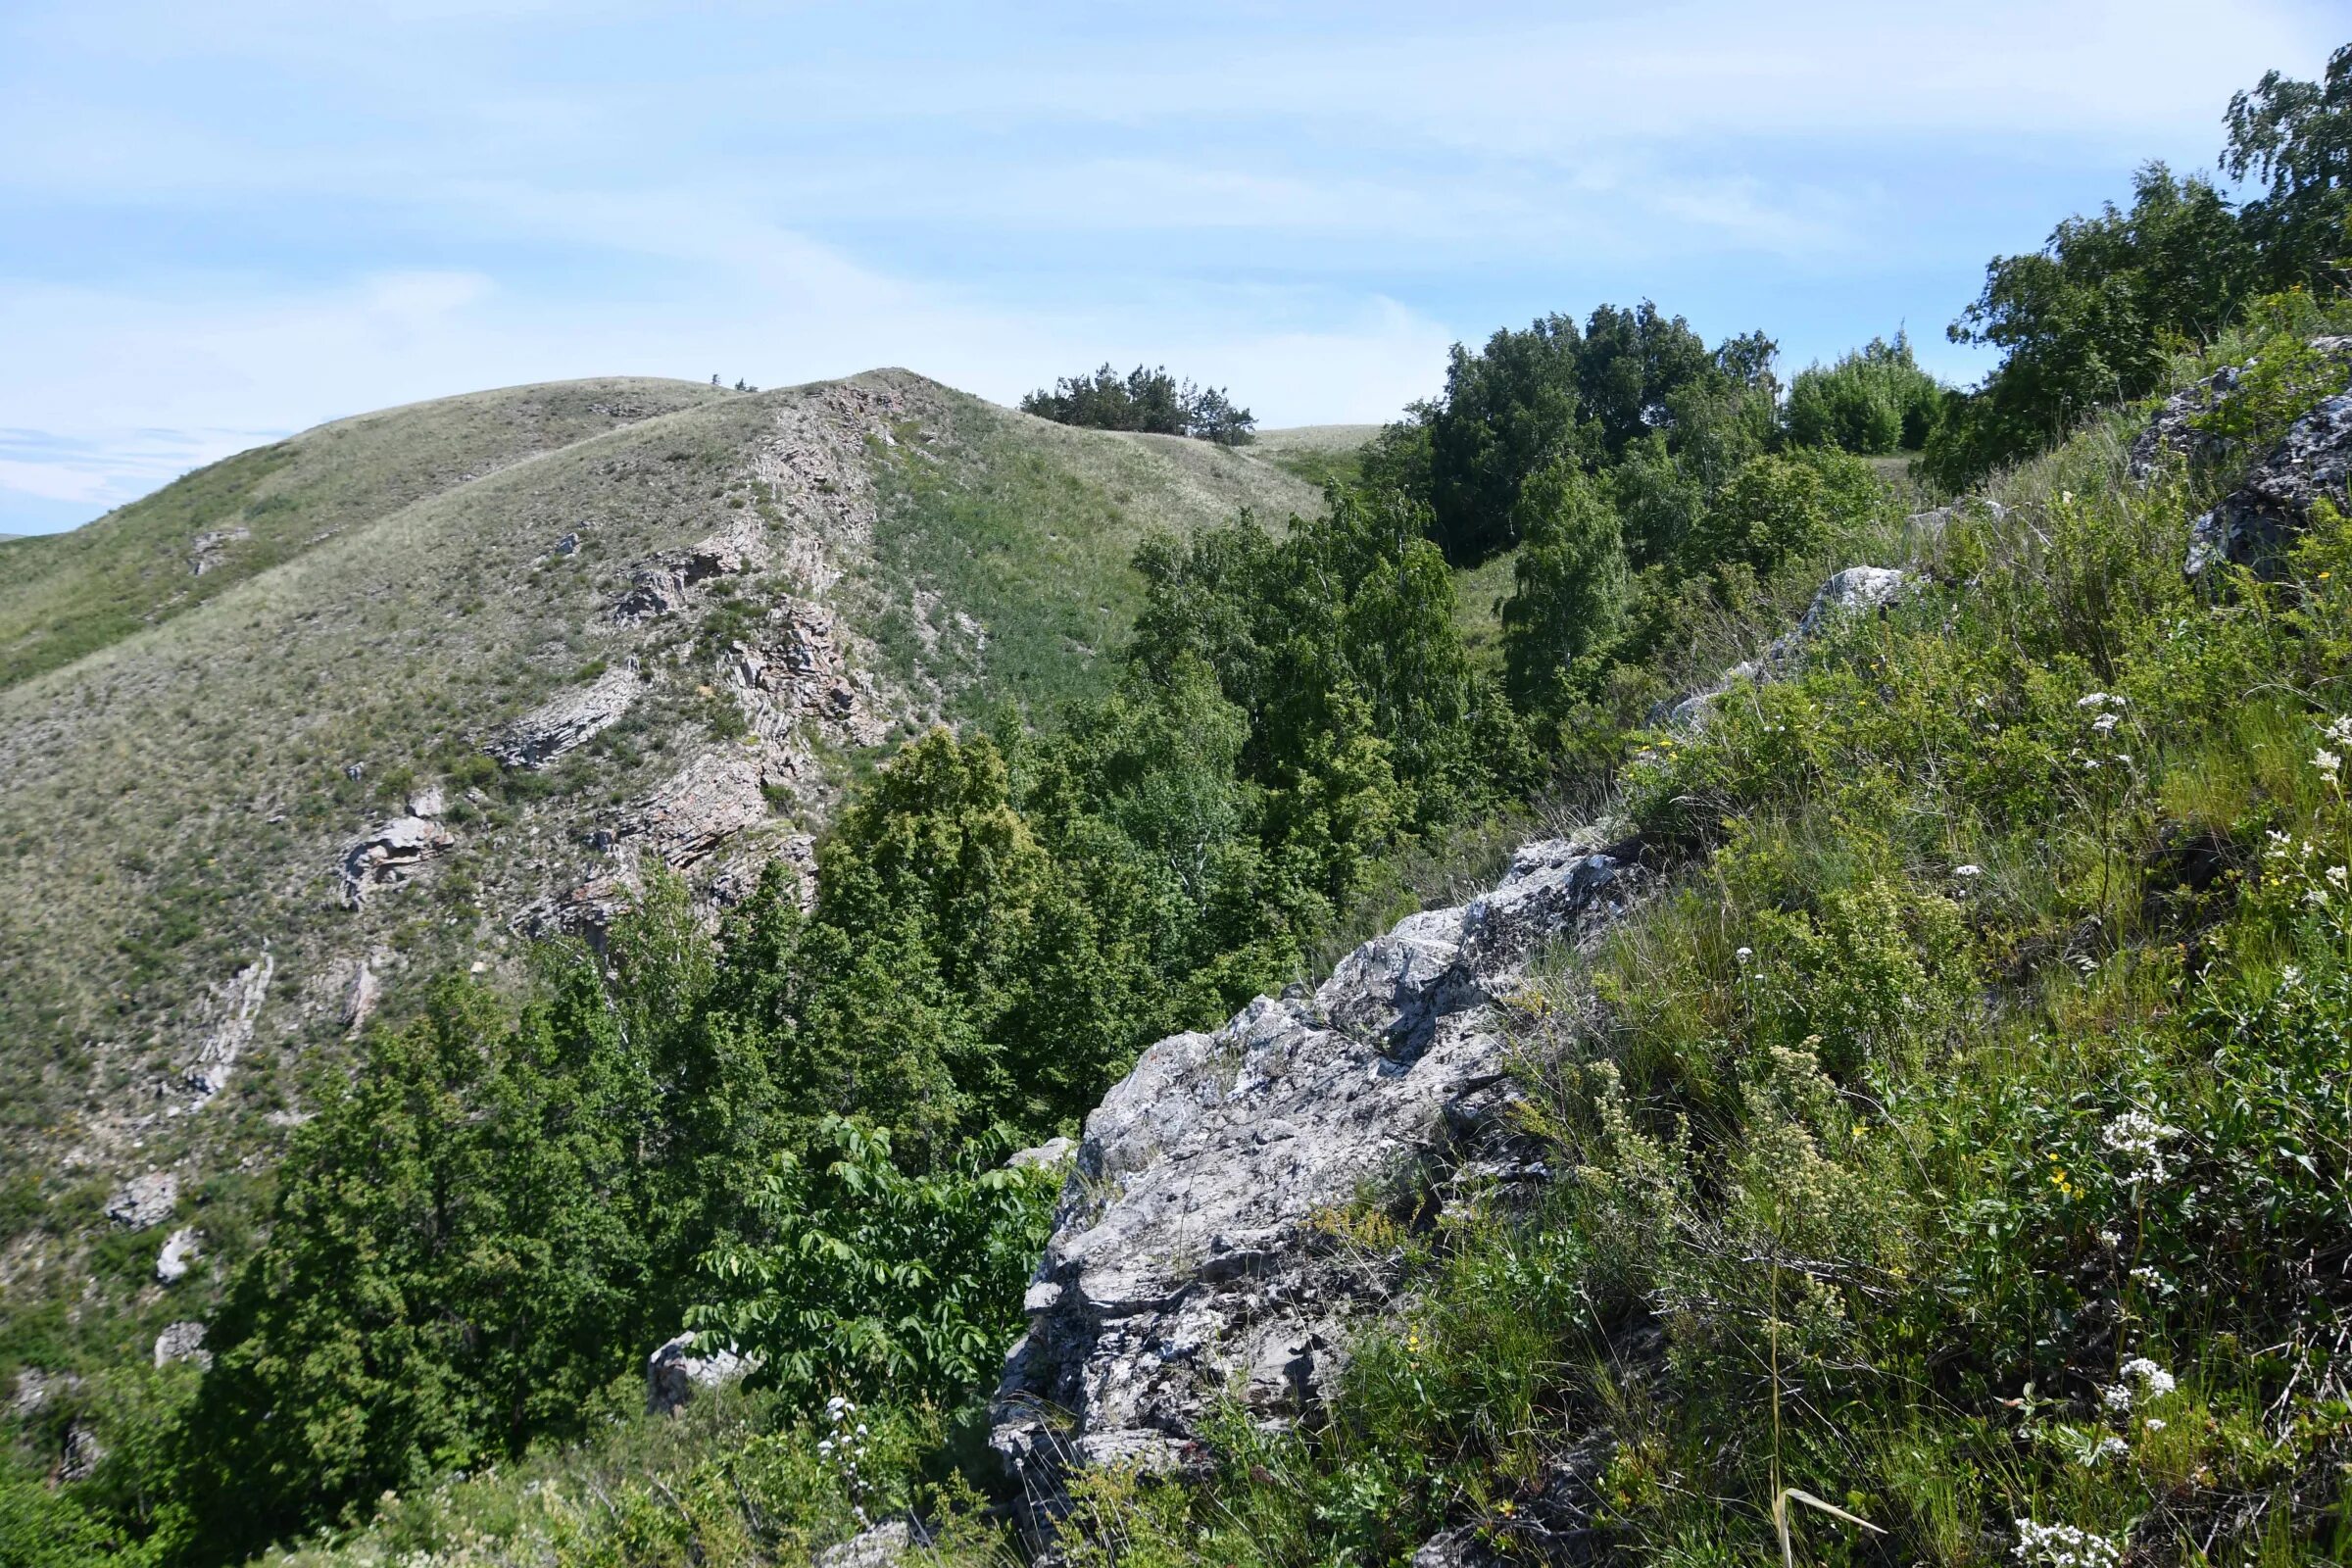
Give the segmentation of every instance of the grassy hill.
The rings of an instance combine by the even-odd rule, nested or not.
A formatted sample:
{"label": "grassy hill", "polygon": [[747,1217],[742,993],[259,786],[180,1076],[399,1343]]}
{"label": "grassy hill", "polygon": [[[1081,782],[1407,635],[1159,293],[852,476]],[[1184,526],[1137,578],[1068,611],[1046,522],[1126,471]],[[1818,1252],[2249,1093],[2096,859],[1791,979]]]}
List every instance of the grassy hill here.
{"label": "grassy hill", "polygon": [[[803,857],[847,776],[914,728],[1007,696],[1040,705],[1092,690],[1132,611],[1134,544],[1154,528],[1185,532],[1250,507],[1276,518],[1319,503],[1312,488],[1259,459],[1191,442],[1065,429],[888,369],[837,382],[746,395],[665,380],[596,380],[475,394],[343,420],[220,463],[70,535],[0,548],[0,1060],[7,1248],[0,1283],[0,1364],[74,1365],[144,1351],[155,1324],[202,1310],[151,1283],[156,1231],[108,1240],[93,1300],[77,1304],[79,1271],[50,1266],[101,1233],[105,1195],[149,1168],[180,1175],[179,1211],[231,1247],[249,1176],[304,1103],[305,1049],[340,1042],[356,1014],[414,1003],[407,980],[448,966],[510,973],[540,932],[587,928],[649,873],[672,868],[711,906],[738,896],[770,856]],[[591,737],[530,764],[486,757],[526,713],[599,704]],[[376,828],[406,819],[423,836],[424,858],[349,884],[344,861]]]}

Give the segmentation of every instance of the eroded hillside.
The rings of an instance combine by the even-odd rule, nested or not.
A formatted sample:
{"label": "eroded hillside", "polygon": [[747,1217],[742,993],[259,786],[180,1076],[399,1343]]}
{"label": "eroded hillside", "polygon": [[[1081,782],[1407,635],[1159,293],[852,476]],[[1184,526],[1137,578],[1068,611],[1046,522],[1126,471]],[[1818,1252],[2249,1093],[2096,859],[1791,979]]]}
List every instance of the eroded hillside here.
{"label": "eroded hillside", "polygon": [[[1011,413],[897,370],[750,395],[665,382],[590,382],[466,397],[331,425],[209,469],[75,537],[11,550],[32,562],[0,600],[13,679],[0,693],[0,988],[13,1205],[51,1218],[12,1247],[11,1290],[48,1295],[37,1260],[74,1243],[122,1184],[153,1171],[177,1175],[174,1214],[235,1200],[238,1176],[301,1111],[300,1054],[415,1001],[416,978],[446,968],[512,973],[537,935],[588,933],[656,869],[681,874],[707,907],[740,898],[771,858],[801,864],[842,785],[878,746],[1004,695],[1040,704],[1091,690],[1131,613],[1133,546],[1154,528],[1185,532],[1250,507],[1276,517],[1316,504],[1313,489],[1266,464],[1196,443],[1071,430]],[[147,1278],[158,1232],[122,1244],[126,1287]],[[146,1282],[138,1315],[183,1316]]]}

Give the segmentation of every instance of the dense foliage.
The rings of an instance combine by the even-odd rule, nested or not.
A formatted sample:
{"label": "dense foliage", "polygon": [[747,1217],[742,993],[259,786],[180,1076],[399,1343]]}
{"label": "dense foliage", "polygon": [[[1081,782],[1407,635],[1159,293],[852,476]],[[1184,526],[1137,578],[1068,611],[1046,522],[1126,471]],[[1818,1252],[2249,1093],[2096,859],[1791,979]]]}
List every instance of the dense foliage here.
{"label": "dense foliage", "polygon": [[2327,297],[2343,291],[2352,272],[2352,45],[2331,55],[2321,83],[2302,82],[2273,73],[2230,104],[2222,167],[2232,179],[2253,178],[2262,194],[2238,206],[2206,178],[2178,178],[2160,163],[2139,172],[2132,207],[2065,220],[2039,252],[1992,261],[1982,295],[1949,329],[1954,340],[1997,347],[2003,362],[1980,389],[1947,397],[1926,451],[1928,468],[1944,486],[1961,490],[1997,466],[2052,444],[2090,410],[2156,390],[2171,357],[2184,345],[2208,342],[2259,294],[2291,290]]}
{"label": "dense foliage", "polygon": [[1923,448],[1937,408],[1939,389],[1934,378],[1918,368],[1907,338],[1899,331],[1891,345],[1878,338],[1828,367],[1811,366],[1793,378],[1784,414],[1790,440],[1801,447],[1834,446],[1850,453],[1881,455]]}
{"label": "dense foliage", "polygon": [[1051,391],[1040,389],[1021,398],[1021,411],[1062,423],[1106,429],[1188,436],[1231,447],[1250,441],[1255,421],[1249,410],[1233,403],[1224,388],[1199,387],[1188,380],[1181,385],[1164,369],[1139,366],[1122,377],[1106,363],[1090,375],[1061,378]]}

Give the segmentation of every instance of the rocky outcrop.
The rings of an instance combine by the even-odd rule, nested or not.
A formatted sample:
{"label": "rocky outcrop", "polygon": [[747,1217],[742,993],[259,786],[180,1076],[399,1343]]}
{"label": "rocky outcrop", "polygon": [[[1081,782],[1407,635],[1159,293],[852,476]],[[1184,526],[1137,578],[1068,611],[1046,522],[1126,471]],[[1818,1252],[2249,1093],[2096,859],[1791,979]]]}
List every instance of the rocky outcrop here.
{"label": "rocky outcrop", "polygon": [[189,562],[192,575],[201,576],[224,562],[228,545],[251,539],[251,530],[243,526],[232,526],[227,528],[201,532],[191,540]]}
{"label": "rocky outcrop", "polygon": [[158,1368],[179,1361],[191,1361],[208,1369],[212,1360],[211,1353],[203,1348],[206,1337],[206,1325],[195,1321],[180,1321],[169,1325],[159,1333],[152,1349],[153,1365]]}
{"label": "rocky outcrop", "polygon": [[713,578],[744,572],[756,564],[756,557],[743,540],[720,536],[707,539],[685,549],[649,562],[632,571],[629,586],[613,604],[609,613],[616,623],[630,624],[670,613],[687,606],[691,589]]}
{"label": "rocky outcrop", "polygon": [[[1627,849],[1607,850],[1590,835],[1525,847],[1498,887],[1468,905],[1419,913],[1352,953],[1313,994],[1259,999],[1214,1034],[1183,1033],[1152,1046],[1090,1117],[1027,1299],[1030,1321],[992,1402],[992,1443],[1051,1514],[1056,1477],[1071,1463],[1185,1467],[1207,1402],[1231,1388],[1262,1421],[1286,1424],[1309,1415],[1329,1396],[1354,1321],[1389,1298],[1396,1284],[1392,1266],[1348,1255],[1318,1223],[1382,1185],[1422,1191],[1433,1166],[1500,1142],[1513,1052],[1492,1004],[1538,945],[1590,940],[1624,912],[1643,882]],[[1541,1172],[1497,1159],[1485,1168],[1504,1180]]]}
{"label": "rocky outcrop", "polygon": [[1822,584],[1795,627],[1773,641],[1756,659],[1743,662],[1724,671],[1712,686],[1690,695],[1653,714],[1653,718],[1678,727],[1690,728],[1702,725],[1715,704],[1740,683],[1761,683],[1778,677],[1800,657],[1806,645],[1842,617],[1883,611],[1899,601],[1910,585],[1910,575],[1896,568],[1862,565],[1842,569]]}
{"label": "rocky outcrop", "polygon": [[150,1229],[171,1218],[178,1203],[178,1178],[171,1171],[152,1171],[131,1179],[110,1198],[103,1212],[116,1224],[133,1232]]}
{"label": "rocky outcrop", "polygon": [[[2201,421],[2236,389],[2258,362],[2251,360],[2240,366],[2229,366],[2169,395],[2161,404],[2126,452],[2126,474],[2143,484],[2156,476],[2169,460],[2182,460],[2192,467],[2204,467],[2228,458],[2233,444],[2227,438],[2200,428]],[[2352,367],[2352,336],[2322,336],[2310,340],[2309,348],[2327,357]]]}
{"label": "rocky outcrop", "polygon": [[379,1004],[381,995],[381,979],[374,971],[368,958],[363,956],[356,963],[340,1015],[347,1034],[355,1034],[364,1028]]}
{"label": "rocky outcrop", "polygon": [[2286,541],[2308,521],[2314,503],[2325,497],[2339,507],[2348,506],[2347,481],[2352,474],[2352,390],[2326,399],[2294,422],[2279,443],[2247,470],[2234,491],[2192,522],[2184,572],[2195,578],[2222,561],[2265,570],[2275,560]]}
{"label": "rocky outcrop", "polygon": [[340,858],[341,899],[345,908],[360,909],[374,892],[405,885],[424,862],[454,847],[455,836],[429,818],[411,814],[392,818],[349,843]]}
{"label": "rocky outcrop", "polygon": [[215,1017],[181,1082],[195,1095],[192,1108],[200,1108],[225,1089],[236,1062],[252,1042],[259,1014],[274,972],[274,957],[266,950],[256,961],[238,970],[214,996]]}
{"label": "rocky outcrop", "polygon": [[538,769],[581,745],[625,716],[642,686],[635,665],[608,670],[585,688],[560,697],[513,720],[484,750],[492,758],[510,768]]}
{"label": "rocky outcrop", "polygon": [[194,1263],[201,1255],[200,1233],[191,1227],[181,1227],[171,1234],[159,1254],[154,1269],[156,1280],[164,1285],[175,1284],[189,1273]]}
{"label": "rocky outcrop", "polygon": [[698,1389],[714,1388],[740,1378],[749,1369],[744,1358],[731,1349],[721,1349],[706,1354],[696,1354],[694,1333],[682,1333],[656,1349],[649,1357],[646,1369],[648,1414],[672,1414],[692,1401]]}
{"label": "rocky outcrop", "polygon": [[759,760],[740,752],[716,752],[703,755],[645,797],[629,805],[614,837],[616,843],[630,844],[675,870],[694,866],[737,834],[766,819],[768,807],[761,791],[762,773]]}

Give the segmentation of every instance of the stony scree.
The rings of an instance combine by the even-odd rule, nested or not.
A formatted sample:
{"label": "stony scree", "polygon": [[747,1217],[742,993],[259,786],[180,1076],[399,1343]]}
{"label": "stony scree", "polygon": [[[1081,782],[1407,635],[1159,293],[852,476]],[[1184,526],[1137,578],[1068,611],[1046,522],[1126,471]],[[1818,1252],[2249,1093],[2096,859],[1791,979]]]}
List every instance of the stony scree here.
{"label": "stony scree", "polygon": [[813,1568],[890,1568],[906,1557],[915,1548],[906,1520],[890,1520],[867,1529],[844,1542],[816,1552],[811,1560]]}
{"label": "stony scree", "polygon": [[212,1353],[204,1348],[207,1327],[199,1321],[180,1321],[169,1325],[158,1334],[152,1348],[153,1365],[159,1368],[177,1361],[192,1361],[204,1368],[210,1368]]}
{"label": "stony scree", "polygon": [[1418,913],[1348,956],[1313,995],[1258,999],[1216,1033],[1182,1033],[1153,1045],[1091,1115],[1028,1296],[1029,1331],[1010,1353],[992,1406],[992,1444],[1019,1476],[1041,1523],[1056,1509],[1057,1478],[1069,1465],[1133,1462],[1161,1472],[1186,1468],[1206,1405],[1234,1386],[1257,1418],[1275,1426],[1305,1418],[1329,1398],[1352,1323],[1392,1297],[1395,1274],[1323,1244],[1317,1221],[1384,1183],[1415,1181],[1427,1165],[1501,1138],[1512,1050],[1494,1007],[1531,952],[1550,940],[1587,944],[1630,907],[1645,881],[1626,848],[1604,849],[1599,831],[1525,846],[1498,887],[1464,906]]}

